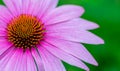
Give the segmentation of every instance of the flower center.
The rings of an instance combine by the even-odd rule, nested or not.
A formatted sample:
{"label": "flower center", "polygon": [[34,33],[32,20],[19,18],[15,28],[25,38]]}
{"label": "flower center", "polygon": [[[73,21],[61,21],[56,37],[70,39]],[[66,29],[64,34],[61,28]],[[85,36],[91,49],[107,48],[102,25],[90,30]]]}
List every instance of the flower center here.
{"label": "flower center", "polygon": [[44,35],[44,30],[45,32],[44,27],[44,26],[41,21],[37,18],[33,16],[29,15],[23,15],[25,14],[19,16],[14,18],[9,24],[7,28],[8,36],[8,40],[14,44],[16,46],[14,47],[19,47],[24,49],[28,48],[32,49],[30,48],[33,47],[38,44],[39,44],[40,40],[42,40]]}

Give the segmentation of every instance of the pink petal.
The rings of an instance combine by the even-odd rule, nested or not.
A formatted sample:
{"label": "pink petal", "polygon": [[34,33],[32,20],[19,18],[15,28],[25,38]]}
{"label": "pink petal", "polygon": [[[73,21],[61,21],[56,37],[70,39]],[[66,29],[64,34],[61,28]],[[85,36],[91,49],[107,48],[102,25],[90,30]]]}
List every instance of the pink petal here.
{"label": "pink petal", "polygon": [[[12,61],[11,62],[12,67],[11,66],[9,66],[11,69],[10,69],[11,71],[20,71],[21,69],[24,69],[25,70],[26,68],[24,69],[24,67],[26,67],[26,64],[25,65],[21,66],[23,64],[22,61],[25,61],[25,63],[26,63],[26,58],[25,58],[25,55],[27,57],[26,54],[24,55],[24,53],[22,52],[22,49],[16,49],[16,52],[15,55]],[[24,57],[25,59],[23,60]],[[23,55],[24,55],[24,56]],[[24,66],[24,67],[23,66]]]}
{"label": "pink petal", "polygon": [[51,25],[47,26],[48,31],[49,30],[53,30],[60,29],[58,30],[65,29],[63,30],[67,29],[65,30],[70,29],[82,30],[80,29],[88,30],[95,29],[99,27],[98,25],[92,22],[85,20],[81,18],[75,18],[75,19],[65,22],[59,23],[55,25]]}
{"label": "pink petal", "polygon": [[58,0],[41,0],[40,2],[40,6],[36,8],[40,9],[39,10],[39,12],[37,12],[39,18],[41,19],[43,17],[45,17],[43,16],[50,12],[50,10],[54,9],[57,5],[58,4]]}
{"label": "pink petal", "polygon": [[41,3],[39,3],[43,0],[25,0],[27,1],[23,1],[24,6],[23,7],[23,8],[27,14],[37,15],[35,14],[37,13],[34,13],[39,11],[39,9],[38,9]]}
{"label": "pink petal", "polygon": [[5,68],[7,64],[10,60],[13,55],[15,54],[15,50],[12,48],[14,47],[11,48],[3,53],[4,54],[0,55],[0,71],[5,71]]}
{"label": "pink petal", "polygon": [[[35,61],[31,53],[32,52],[27,51],[27,71],[37,71],[37,67],[35,63]],[[22,70],[21,69],[21,71],[22,71]]]}
{"label": "pink petal", "polygon": [[40,17],[45,13],[50,10],[55,8],[57,4],[58,0],[24,0],[23,3],[23,13],[25,14],[29,14],[34,15]]}
{"label": "pink petal", "polygon": [[6,27],[3,23],[1,24],[0,22],[0,32],[1,30],[0,35],[1,36],[6,34],[2,34],[5,33],[7,32],[5,32],[6,30],[5,26]]}
{"label": "pink petal", "polygon": [[42,60],[44,65],[45,71],[66,71],[61,61],[59,61],[61,60],[57,58],[47,51],[42,48],[39,49],[41,56]]}
{"label": "pink petal", "polygon": [[4,39],[0,37],[0,55],[6,51],[6,50],[12,46],[13,45],[9,43]]}
{"label": "pink petal", "polygon": [[13,50],[13,48],[10,52],[9,50],[8,52],[4,57],[0,56],[0,71],[37,71],[36,66],[34,62],[34,60],[29,51],[23,52],[23,50],[21,49],[17,49]]}
{"label": "pink petal", "polygon": [[6,28],[0,28],[0,39],[6,38],[7,37],[7,33],[5,29]]}
{"label": "pink petal", "polygon": [[89,71],[88,67],[80,60],[70,54],[63,51],[57,48],[56,47],[44,42],[42,42],[41,46],[43,46],[43,48],[41,48],[41,51],[43,51],[43,49],[46,49],[51,53],[60,59],[70,64],[81,68],[87,71]]}
{"label": "pink petal", "polygon": [[2,27],[6,28],[6,27],[9,22],[13,17],[12,15],[6,7],[0,5],[0,12],[1,10],[0,15],[0,28],[2,28]]}
{"label": "pink petal", "polygon": [[44,71],[44,68],[42,60],[40,55],[37,49],[32,49],[32,54],[35,60],[38,67],[38,71]]}
{"label": "pink petal", "polygon": [[96,61],[95,60],[91,55],[82,44],[68,41],[58,39],[50,37],[48,37],[48,39],[47,37],[45,41],[53,45],[66,52],[69,53],[78,58],[81,59],[81,60],[94,65],[98,65]]}
{"label": "pink petal", "polygon": [[[6,65],[5,67],[5,71],[26,71],[26,57],[27,59],[26,53],[24,53],[18,50],[16,50],[16,51],[9,61]],[[18,60],[19,60],[19,61],[18,62]]]}
{"label": "pink petal", "polygon": [[28,13],[31,3],[30,4],[31,0],[25,0],[23,1],[22,2],[22,6],[23,4],[22,11],[23,14],[28,14]]}
{"label": "pink petal", "polygon": [[[8,8],[12,14],[12,15],[16,16],[20,14],[21,14],[22,6],[22,0],[3,0],[5,4]],[[24,1],[25,1],[26,0],[24,0]]]}
{"label": "pink petal", "polygon": [[[27,60],[28,62],[27,58],[28,56],[26,52],[24,52],[26,53],[20,52],[24,54],[23,55],[20,59],[21,63],[20,61],[20,67],[19,65],[18,71],[27,71],[28,70],[27,67]],[[30,60],[30,59],[29,58],[29,60]]]}
{"label": "pink petal", "polygon": [[59,30],[56,30],[58,29],[50,31],[48,30],[47,36],[50,36],[55,37],[61,39],[68,40],[76,42],[86,43],[91,44],[103,44],[104,42],[102,39],[95,35],[90,32],[89,32],[85,30],[79,30],[79,31],[75,29],[71,29],[63,30],[65,29],[61,30],[63,29]]}
{"label": "pink petal", "polygon": [[47,26],[48,25],[53,24],[66,21],[70,20],[74,18],[78,18],[79,17],[83,14],[84,10],[83,8],[79,6],[69,5],[63,5],[65,6],[61,6],[49,12],[43,19],[43,20]]}

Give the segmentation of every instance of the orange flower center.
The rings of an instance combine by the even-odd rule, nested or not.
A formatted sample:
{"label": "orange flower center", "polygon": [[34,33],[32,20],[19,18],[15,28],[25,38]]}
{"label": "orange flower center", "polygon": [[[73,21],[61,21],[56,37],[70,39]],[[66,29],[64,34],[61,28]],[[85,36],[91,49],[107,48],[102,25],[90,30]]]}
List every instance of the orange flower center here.
{"label": "orange flower center", "polygon": [[37,18],[33,16],[29,15],[23,15],[25,14],[21,15],[17,17],[16,17],[12,20],[11,21],[8,25],[7,29],[8,35],[8,40],[14,44],[16,48],[17,47],[24,48],[24,49],[33,47],[37,45],[37,43],[38,45],[41,39],[42,41],[44,34],[44,30],[45,32],[44,27],[44,26],[41,21]]}

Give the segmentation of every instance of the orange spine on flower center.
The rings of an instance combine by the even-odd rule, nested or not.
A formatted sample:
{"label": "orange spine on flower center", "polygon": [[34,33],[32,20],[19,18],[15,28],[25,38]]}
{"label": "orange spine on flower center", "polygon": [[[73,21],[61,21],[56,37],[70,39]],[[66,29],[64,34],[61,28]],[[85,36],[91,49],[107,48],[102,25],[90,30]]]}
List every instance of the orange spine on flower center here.
{"label": "orange spine on flower center", "polygon": [[13,19],[11,21],[8,25],[7,29],[8,35],[8,40],[14,44],[16,48],[17,47],[20,47],[26,49],[26,48],[30,48],[38,44],[40,41],[41,40],[43,39],[44,33],[45,29],[44,31],[44,26],[41,21],[37,18],[33,16],[29,15],[23,15],[25,14],[21,15],[17,17],[16,17]]}

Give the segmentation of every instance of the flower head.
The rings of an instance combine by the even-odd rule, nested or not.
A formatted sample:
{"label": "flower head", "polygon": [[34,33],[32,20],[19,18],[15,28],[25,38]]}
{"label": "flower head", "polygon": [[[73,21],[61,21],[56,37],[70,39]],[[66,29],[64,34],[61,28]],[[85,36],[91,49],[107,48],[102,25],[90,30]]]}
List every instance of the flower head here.
{"label": "flower head", "polygon": [[98,65],[96,61],[92,56],[86,49],[82,44],[82,43],[93,44],[103,44],[104,42],[103,40],[95,35],[88,31],[89,30],[95,29],[99,27],[98,25],[92,22],[85,20],[79,17],[84,13],[84,9],[82,7],[73,5],[65,5],[57,7],[58,0],[3,0],[5,4],[5,6],[0,5],[0,46],[0,71],[66,71],[61,61],[61,60],[66,62],[74,66],[80,67],[81,68],[87,71],[89,71],[89,69],[83,62],[83,61],[94,65]]}

